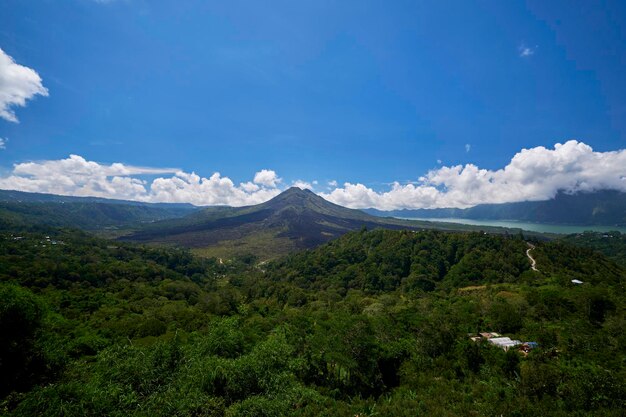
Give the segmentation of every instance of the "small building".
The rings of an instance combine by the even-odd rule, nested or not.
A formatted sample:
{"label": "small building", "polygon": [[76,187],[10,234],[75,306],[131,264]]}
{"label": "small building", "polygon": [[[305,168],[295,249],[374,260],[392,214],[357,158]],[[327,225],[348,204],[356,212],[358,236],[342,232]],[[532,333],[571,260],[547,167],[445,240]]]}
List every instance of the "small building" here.
{"label": "small building", "polygon": [[533,341],[527,342],[522,342],[518,340],[511,339],[510,337],[504,337],[495,332],[480,332],[478,335],[474,333],[467,333],[468,338],[474,342],[478,343],[482,341],[486,341],[493,345],[503,349],[503,350],[507,351],[511,348],[519,346],[518,351],[522,354],[526,355],[533,349],[538,347],[538,343]]}
{"label": "small building", "polygon": [[522,342],[518,340],[513,340],[508,337],[493,337],[488,340],[488,341],[493,344],[507,351],[509,348],[517,346],[522,344]]}

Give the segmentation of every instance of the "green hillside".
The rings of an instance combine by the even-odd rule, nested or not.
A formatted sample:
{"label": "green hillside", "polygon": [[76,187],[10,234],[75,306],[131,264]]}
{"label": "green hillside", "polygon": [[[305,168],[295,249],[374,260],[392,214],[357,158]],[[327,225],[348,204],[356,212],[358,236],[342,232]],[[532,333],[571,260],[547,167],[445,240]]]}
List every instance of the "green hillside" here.
{"label": "green hillside", "polygon": [[481,233],[445,233],[434,231],[425,232],[376,230],[371,232],[352,233],[314,250],[292,255],[279,262],[272,264],[273,268],[268,270],[268,277],[278,279],[286,277],[298,284],[307,285],[314,289],[341,288],[343,292],[352,289],[375,293],[398,290],[409,292],[416,290],[432,291],[436,289],[449,289],[477,285],[531,282],[548,279],[558,285],[568,285],[571,279],[579,278],[594,284],[619,285],[623,271],[612,262],[588,249],[567,245],[559,241],[544,243],[533,250],[533,256],[541,266],[539,273],[532,272],[526,253],[528,246],[522,238],[498,235],[486,236]]}
{"label": "green hillside", "polygon": [[[534,242],[538,272],[529,270],[528,245],[520,237],[464,233],[420,232],[381,230],[352,232],[318,248],[269,263],[257,265],[250,256],[223,262],[195,257],[183,249],[145,247],[96,238],[68,230],[46,233],[0,233],[0,413],[17,416],[284,416],[410,416],[577,415],[620,416],[626,406],[624,269],[599,253],[558,242]],[[526,357],[513,348],[507,352],[486,342],[473,343],[467,334],[494,330],[513,339],[539,343]],[[585,284],[572,284],[573,277]]]}
{"label": "green hillside", "polygon": [[69,197],[52,195],[0,190],[0,230],[12,230],[16,228],[30,228],[34,226],[70,227],[88,230],[135,228],[142,224],[184,216],[198,209],[193,206],[184,204],[154,204],[84,197]]}
{"label": "green hillside", "polygon": [[587,232],[580,234],[574,234],[561,238],[562,241],[572,245],[588,248],[600,252],[626,268],[626,234],[623,234],[618,231],[606,232],[608,233],[591,232]]}

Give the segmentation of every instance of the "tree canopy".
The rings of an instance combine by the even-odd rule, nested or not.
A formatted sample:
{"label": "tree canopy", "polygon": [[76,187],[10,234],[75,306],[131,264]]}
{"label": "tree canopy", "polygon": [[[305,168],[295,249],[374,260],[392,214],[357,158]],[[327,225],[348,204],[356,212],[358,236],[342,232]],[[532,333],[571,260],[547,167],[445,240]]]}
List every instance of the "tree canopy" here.
{"label": "tree canopy", "polygon": [[[185,250],[114,242],[71,230],[0,234],[0,369],[0,410],[11,415],[281,416],[466,415],[621,415],[626,404],[623,267],[598,252],[560,242],[534,242],[538,272],[532,271],[526,253],[528,246],[521,236],[496,236],[484,234],[374,230],[353,232],[320,247],[265,264],[250,256],[225,260],[197,258]],[[515,339],[539,344],[527,356],[513,349],[506,352],[485,341],[473,342],[467,335],[486,331],[497,332]],[[578,286],[570,281],[575,278],[584,282]]]}

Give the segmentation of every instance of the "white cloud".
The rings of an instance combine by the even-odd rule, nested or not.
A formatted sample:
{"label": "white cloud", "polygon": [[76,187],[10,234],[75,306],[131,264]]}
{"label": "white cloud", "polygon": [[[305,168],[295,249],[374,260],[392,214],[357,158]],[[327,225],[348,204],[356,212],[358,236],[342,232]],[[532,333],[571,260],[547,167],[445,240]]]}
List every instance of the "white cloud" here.
{"label": "white cloud", "polygon": [[524,44],[521,44],[518,48],[519,56],[523,58],[533,56],[537,48],[536,46],[534,47],[529,47]]}
{"label": "white cloud", "polygon": [[441,165],[442,164],[442,160],[441,159],[437,159],[436,163],[437,161],[437,164]]}
{"label": "white cloud", "polygon": [[271,170],[263,169],[255,174],[253,182],[257,184],[262,185],[268,187],[276,187],[282,180],[277,175],[275,171]]}
{"label": "white cloud", "polygon": [[0,188],[65,195],[88,196],[95,196],[124,199],[145,200],[145,181],[132,177],[138,175],[151,175],[177,172],[173,169],[160,169],[143,167],[129,166],[119,163],[106,165],[86,160],[80,156],[70,155],[68,159],[37,162],[27,162],[14,165],[12,173],[8,177],[0,178]]}
{"label": "white cloud", "polygon": [[292,183],[293,188],[294,187],[297,187],[304,190],[304,189],[313,190],[313,184],[302,180],[297,180]]}
{"label": "white cloud", "polygon": [[382,209],[454,207],[467,207],[484,203],[500,203],[521,201],[550,199],[560,191],[572,193],[580,191],[593,191],[603,189],[626,191],[626,150],[607,152],[594,152],[592,148],[584,143],[572,140],[562,144],[556,144],[553,150],[541,147],[521,150],[504,168],[495,171],[482,169],[472,164],[443,167],[430,171],[416,184],[402,185],[396,182],[389,191],[377,192],[361,184],[346,183],[343,187],[320,195],[333,202],[354,208],[363,208],[374,207]]}
{"label": "white cloud", "polygon": [[466,153],[470,152],[471,148],[471,145],[469,144],[465,144],[465,149]]}
{"label": "white cloud", "polygon": [[[377,191],[359,183],[346,183],[341,186],[328,182],[332,187],[328,193],[319,193],[323,197],[338,204],[354,208],[366,208],[373,207],[386,210],[408,208],[467,207],[479,204],[551,199],[560,191],[571,193],[604,189],[626,191],[626,149],[610,152],[595,152],[589,145],[572,140],[553,148],[537,147],[517,152],[507,165],[498,170],[482,169],[472,164],[440,167],[430,171],[416,181],[404,184],[394,182],[388,190]],[[229,178],[216,173],[207,178],[175,169],[132,166],[119,163],[101,164],[76,155],[72,155],[66,159],[15,164],[8,176],[0,177],[0,189],[5,189],[79,196],[94,196],[152,202],[184,202],[199,205],[224,205],[239,206],[261,203],[280,193],[279,178],[274,171],[264,170],[255,173],[253,181],[243,182],[237,185]],[[305,189],[313,189],[313,183],[297,180],[292,185]]]}
{"label": "white cloud", "polygon": [[12,107],[24,107],[27,101],[37,95],[48,96],[48,90],[43,86],[41,77],[32,69],[18,64],[0,48],[0,117],[11,122],[19,122]]}
{"label": "white cloud", "polygon": [[[199,205],[219,205],[223,204],[237,206],[261,203],[278,194],[280,190],[274,187],[266,188],[250,182],[243,183],[237,186],[228,178],[216,173],[207,178],[175,169],[132,166],[119,163],[103,164],[87,160],[80,156],[72,155],[67,159],[15,164],[9,176],[0,178],[0,189],[6,189],[76,196],[90,196],[151,202],[184,202]],[[152,176],[172,173],[171,177],[157,177],[150,182],[137,176]]]}
{"label": "white cloud", "polygon": [[240,183],[240,188],[247,192],[254,192],[259,190],[260,188],[260,186],[252,182],[246,182],[244,183]]}
{"label": "white cloud", "polygon": [[360,183],[352,184],[347,182],[343,186],[343,188],[337,188],[329,193],[321,193],[320,195],[326,199],[337,204],[353,208],[369,208],[373,207],[377,208],[381,208],[381,194],[380,194]]}
{"label": "white cloud", "polygon": [[333,187],[337,187],[338,183],[336,180],[330,180],[332,181],[328,181],[328,186]]}
{"label": "white cloud", "polygon": [[273,187],[269,188],[261,187],[255,188],[246,183],[235,186],[232,180],[227,177],[222,177],[220,173],[215,173],[208,178],[204,178],[194,173],[177,172],[172,178],[158,178],[152,181],[149,190],[146,194],[146,200],[156,202],[185,202],[197,205],[221,205],[240,206],[256,204],[266,201],[280,193],[280,189]]}
{"label": "white cloud", "polygon": [[8,141],[8,139],[4,138],[0,138],[0,149],[6,149],[6,144]]}

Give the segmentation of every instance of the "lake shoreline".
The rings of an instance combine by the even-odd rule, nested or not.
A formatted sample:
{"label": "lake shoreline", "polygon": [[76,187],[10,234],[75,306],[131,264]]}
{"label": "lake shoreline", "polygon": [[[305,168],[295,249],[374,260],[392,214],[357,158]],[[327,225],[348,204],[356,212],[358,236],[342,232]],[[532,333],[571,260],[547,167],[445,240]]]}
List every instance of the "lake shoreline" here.
{"label": "lake shoreline", "polygon": [[588,231],[605,233],[615,231],[622,233],[626,233],[626,227],[622,226],[598,225],[567,225],[540,223],[525,222],[512,220],[481,220],[458,218],[435,218],[413,217],[397,217],[395,218],[406,220],[414,220],[434,222],[461,224],[473,226],[480,226],[501,227],[513,229],[521,229],[524,231],[544,233],[565,234],[563,235],[581,233]]}

